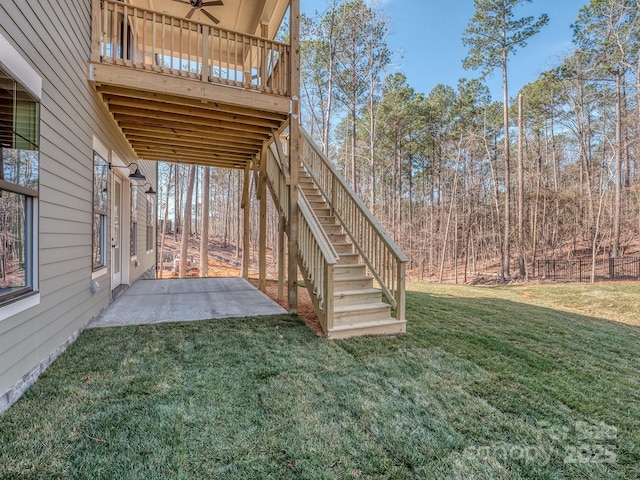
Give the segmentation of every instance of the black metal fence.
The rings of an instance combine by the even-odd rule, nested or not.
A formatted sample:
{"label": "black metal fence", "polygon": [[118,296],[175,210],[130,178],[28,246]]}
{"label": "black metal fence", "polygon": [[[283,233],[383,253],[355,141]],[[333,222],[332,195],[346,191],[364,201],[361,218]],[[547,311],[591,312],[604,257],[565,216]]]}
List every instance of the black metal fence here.
{"label": "black metal fence", "polygon": [[[592,266],[591,259],[557,260],[544,259],[536,261],[536,270],[535,274],[536,278],[552,280],[587,282],[591,280]],[[595,281],[618,280],[640,280],[640,257],[621,257],[617,258],[604,258],[596,260],[595,271]]]}

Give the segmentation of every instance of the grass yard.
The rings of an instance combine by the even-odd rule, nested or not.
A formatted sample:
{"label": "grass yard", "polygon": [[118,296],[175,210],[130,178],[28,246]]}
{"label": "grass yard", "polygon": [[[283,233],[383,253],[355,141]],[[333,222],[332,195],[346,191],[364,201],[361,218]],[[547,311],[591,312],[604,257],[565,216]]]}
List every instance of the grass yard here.
{"label": "grass yard", "polygon": [[407,300],[408,334],[401,336],[329,341],[317,337],[298,319],[287,316],[88,330],[0,420],[0,478],[183,479],[431,479],[574,479],[640,478],[640,328],[595,318],[637,322],[640,285],[492,287],[461,287],[411,283]]}

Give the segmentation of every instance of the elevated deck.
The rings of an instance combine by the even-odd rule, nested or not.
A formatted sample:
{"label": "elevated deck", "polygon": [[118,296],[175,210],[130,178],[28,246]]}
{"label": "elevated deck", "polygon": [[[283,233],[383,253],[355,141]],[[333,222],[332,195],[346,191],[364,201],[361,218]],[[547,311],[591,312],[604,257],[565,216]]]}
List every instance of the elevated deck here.
{"label": "elevated deck", "polygon": [[175,161],[231,168],[244,168],[256,158],[264,144],[287,119],[291,108],[289,75],[290,55],[288,45],[265,38],[112,0],[93,0],[92,57],[88,65],[88,78],[94,85],[139,158],[149,160]]}

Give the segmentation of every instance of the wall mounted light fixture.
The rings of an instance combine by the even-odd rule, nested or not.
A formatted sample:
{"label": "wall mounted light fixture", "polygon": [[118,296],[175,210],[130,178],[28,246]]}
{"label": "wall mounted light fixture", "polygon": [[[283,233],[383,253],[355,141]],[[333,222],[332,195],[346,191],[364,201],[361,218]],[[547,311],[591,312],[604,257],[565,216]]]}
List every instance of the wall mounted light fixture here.
{"label": "wall mounted light fixture", "polygon": [[158,193],[153,189],[153,188],[151,184],[147,182],[148,183],[144,186],[149,185],[149,189],[144,192],[145,194],[154,195]]}
{"label": "wall mounted light fixture", "polygon": [[136,167],[134,172],[129,174],[129,178],[132,182],[137,183],[145,182],[146,178],[140,171],[138,166],[136,162],[132,162],[125,166],[115,165],[109,162],[109,169],[112,169],[112,167],[123,168],[128,168],[133,165],[137,166]]}

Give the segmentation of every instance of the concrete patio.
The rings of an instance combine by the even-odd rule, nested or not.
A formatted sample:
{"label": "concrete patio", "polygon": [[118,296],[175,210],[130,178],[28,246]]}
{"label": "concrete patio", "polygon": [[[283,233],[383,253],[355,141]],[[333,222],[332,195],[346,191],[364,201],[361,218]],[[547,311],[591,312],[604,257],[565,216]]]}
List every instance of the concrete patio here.
{"label": "concrete patio", "polygon": [[87,328],[150,324],[166,322],[193,321],[221,318],[286,314],[286,310],[242,278],[192,278],[194,279],[141,280],[135,283],[123,293],[96,318],[89,324]]}

